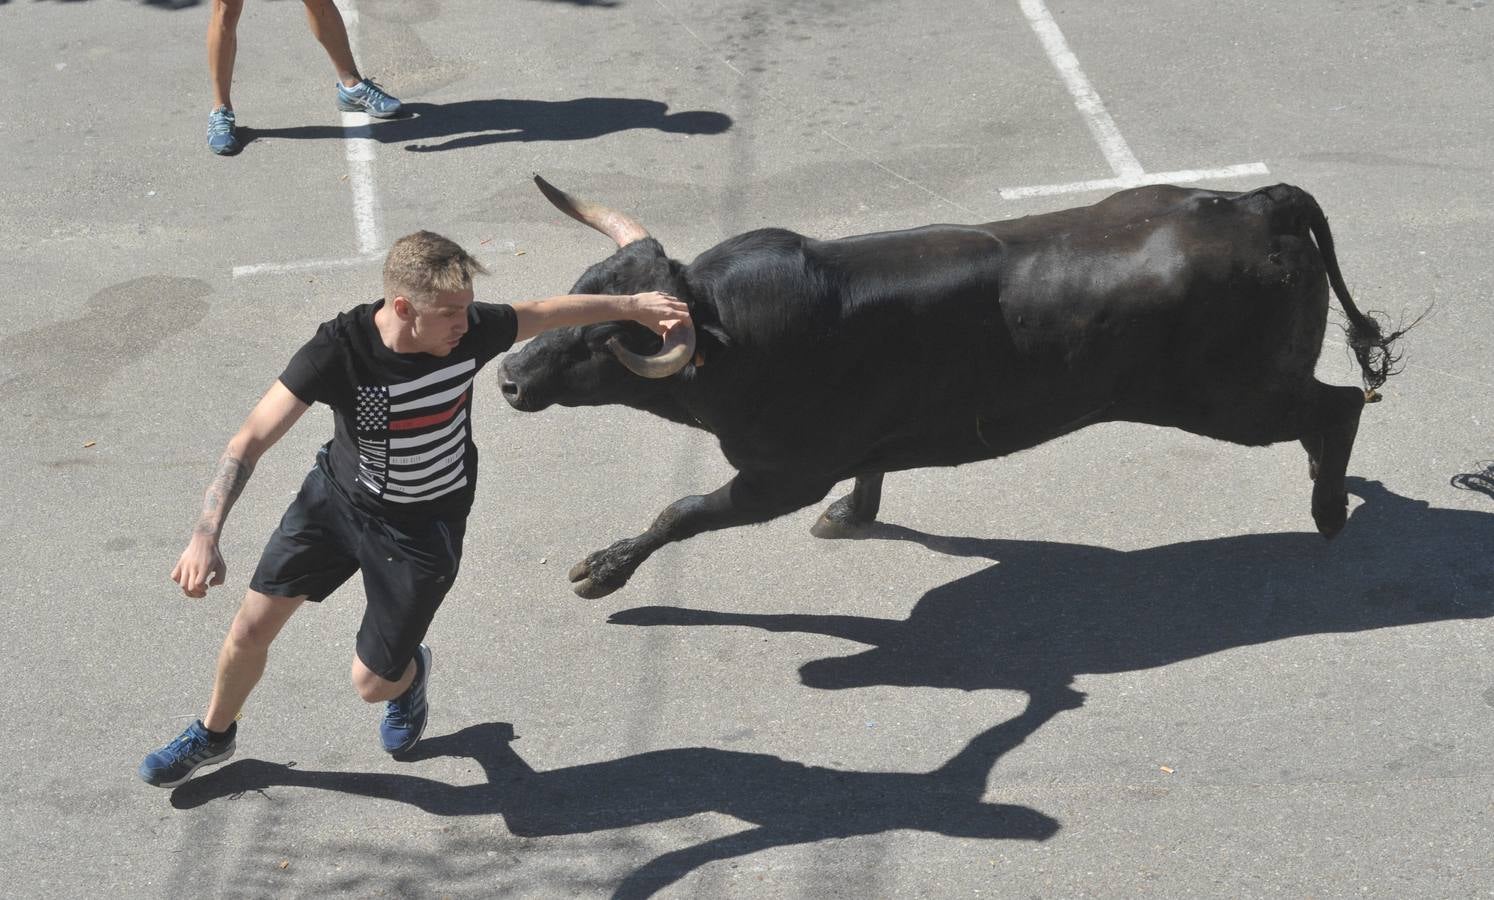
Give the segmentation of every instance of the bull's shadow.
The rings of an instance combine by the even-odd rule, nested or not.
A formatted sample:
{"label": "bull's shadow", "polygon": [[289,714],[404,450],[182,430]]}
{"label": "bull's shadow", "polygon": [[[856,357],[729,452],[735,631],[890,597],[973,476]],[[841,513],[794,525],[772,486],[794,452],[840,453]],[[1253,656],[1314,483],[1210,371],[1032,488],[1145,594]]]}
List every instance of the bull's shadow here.
{"label": "bull's shadow", "polygon": [[814,660],[799,669],[804,685],[826,689],[881,685],[1021,690],[1040,695],[1068,685],[1079,675],[1143,670],[1234,648],[1311,634],[1348,632],[1494,615],[1494,576],[1489,561],[1494,542],[1494,514],[1443,509],[1393,494],[1378,483],[1349,478],[1349,490],[1363,499],[1343,533],[1330,545],[1314,534],[1291,533],[1227,537],[1126,552],[1076,544],[938,537],[891,525],[873,525],[870,537],[914,541],[945,554],[990,558],[999,564],[928,592],[904,621],[855,616],[716,612],[670,607],[642,607],[613,614],[610,622],[635,625],[737,625],[777,631],[823,634],[870,645],[872,649],[850,656]]}
{"label": "bull's shadow", "polygon": [[[400,118],[373,121],[366,129],[368,137],[383,143],[403,143],[410,152],[435,152],[497,143],[588,140],[619,131],[645,129],[684,134],[718,134],[729,130],[734,120],[721,112],[698,110],[670,112],[667,104],[655,100],[615,97],[590,97],[559,101],[494,98],[441,104],[406,102]],[[241,143],[263,138],[306,139],[342,139],[349,133],[341,126],[319,125],[261,128],[245,125],[239,128]]]}
{"label": "bull's shadow", "polygon": [[438,816],[502,814],[511,834],[528,837],[579,834],[658,823],[706,812],[720,812],[751,824],[751,828],[661,855],[626,876],[616,887],[614,897],[647,897],[709,862],[742,856],[769,848],[910,828],[966,838],[1044,840],[1059,831],[1054,819],[1026,807],[982,802],[988,777],[996,762],[1059,712],[1080,706],[1084,695],[1065,690],[1034,698],[1023,713],[982,733],[942,766],[931,772],[860,772],[808,766],[774,756],[697,747],[662,750],[608,761],[536,772],[513,750],[514,731],[508,723],[488,723],[420,742],[411,759],[451,756],[475,759],[485,773],[486,783],[458,787],[418,776],[314,771],[255,760],[238,761],[187,783],[172,793],[172,804],[179,808],[195,807],[216,798],[265,793],[279,787],[316,788],[407,803]]}

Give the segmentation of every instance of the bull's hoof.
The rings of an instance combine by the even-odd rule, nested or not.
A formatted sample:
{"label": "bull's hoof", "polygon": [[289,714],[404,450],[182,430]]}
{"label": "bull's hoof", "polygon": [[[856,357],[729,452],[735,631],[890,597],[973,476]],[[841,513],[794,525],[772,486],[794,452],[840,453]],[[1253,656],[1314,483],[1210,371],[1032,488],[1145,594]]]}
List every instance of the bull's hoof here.
{"label": "bull's hoof", "polygon": [[1320,503],[1315,499],[1313,506],[1313,517],[1318,530],[1325,539],[1331,540],[1341,532],[1347,522],[1347,494],[1341,494],[1337,499]]}
{"label": "bull's hoof", "polygon": [[568,578],[575,593],[583,599],[598,599],[614,592],[623,585],[625,581],[613,584],[598,575],[594,575],[593,556],[574,565],[568,572]]}
{"label": "bull's hoof", "polygon": [[870,522],[862,522],[832,517],[828,512],[821,515],[811,528],[811,534],[816,537],[824,539],[852,539],[862,537],[868,533]]}

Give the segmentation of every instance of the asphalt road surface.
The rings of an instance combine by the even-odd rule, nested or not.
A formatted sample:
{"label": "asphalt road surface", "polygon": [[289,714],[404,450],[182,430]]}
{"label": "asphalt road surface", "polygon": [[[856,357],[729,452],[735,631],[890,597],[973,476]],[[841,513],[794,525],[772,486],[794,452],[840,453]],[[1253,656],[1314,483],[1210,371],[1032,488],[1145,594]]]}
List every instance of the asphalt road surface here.
{"label": "asphalt road surface", "polygon": [[[1489,897],[1494,874],[1494,288],[1488,238],[1494,231],[1494,13],[1485,0],[1340,0],[1321,4],[992,0],[344,0],[362,68],[408,102],[408,118],[378,123],[334,110],[331,69],[293,1],[250,3],[241,25],[235,104],[249,143],[234,159],[206,151],[205,3],[0,0],[0,429],[4,628],[0,630],[0,839],[4,896],[821,897]],[[377,295],[380,255],[395,236],[426,227],[458,239],[492,269],[477,296],[499,302],[562,293],[610,244],[556,212],[531,185],[535,171],[566,189],[629,212],[684,261],[738,231],[774,224],[822,238],[938,222],[983,222],[1092,203],[1121,185],[1161,179],[1238,190],[1285,180],[1312,191],[1331,219],[1346,279],[1360,305],[1402,323],[1435,309],[1405,340],[1405,369],[1365,413],[1350,466],[1351,520],[1331,545],[1313,531],[1303,453],[1295,443],[1253,450],[1143,426],[1103,425],[998,462],[888,476],[879,529],[867,540],[826,543],[808,535],[819,508],[667,547],[622,590],[597,602],[576,599],[564,571],[588,552],[640,531],[668,501],[720,485],[730,474],[709,436],[616,407],[516,414],[483,376],[475,420],[484,462],[461,578],[433,626],[432,724],[413,761],[389,760],[346,675],[363,597],[356,583],[289,624],[241,724],[237,757],[171,793],[138,782],[134,766],[204,709],[217,647],[262,545],[332,424],[324,408],[309,414],[260,465],[224,537],[230,584],[194,602],[167,581],[225,440],[318,322]],[[1354,385],[1356,370],[1332,327],[1318,375]]]}

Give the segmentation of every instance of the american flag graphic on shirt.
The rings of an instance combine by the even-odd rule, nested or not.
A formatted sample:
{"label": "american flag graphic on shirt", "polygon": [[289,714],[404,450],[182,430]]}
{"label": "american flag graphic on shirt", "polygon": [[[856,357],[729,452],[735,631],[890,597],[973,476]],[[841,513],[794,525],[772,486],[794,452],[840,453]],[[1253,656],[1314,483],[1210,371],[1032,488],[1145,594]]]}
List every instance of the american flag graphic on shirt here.
{"label": "american flag graphic on shirt", "polygon": [[411,503],[432,500],[469,485],[465,461],[468,438],[468,414],[471,384],[477,367],[471,358],[406,382],[388,385],[358,385],[357,390],[356,418],[359,459],[358,483],[388,502]]}

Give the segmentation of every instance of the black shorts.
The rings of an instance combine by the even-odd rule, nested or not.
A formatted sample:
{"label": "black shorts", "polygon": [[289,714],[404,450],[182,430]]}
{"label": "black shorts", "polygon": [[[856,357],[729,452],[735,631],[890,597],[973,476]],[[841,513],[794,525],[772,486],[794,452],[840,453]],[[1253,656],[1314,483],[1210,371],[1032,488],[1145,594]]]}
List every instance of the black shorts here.
{"label": "black shorts", "polygon": [[368,603],[356,639],[356,653],[365,666],[390,682],[401,678],[459,570],[466,518],[412,522],[393,522],[379,519],[354,507],[319,464],[308,473],[298,494],[267,543],[250,584],[251,589],[270,596],[299,597],[318,603],[330,594],[361,569]]}

